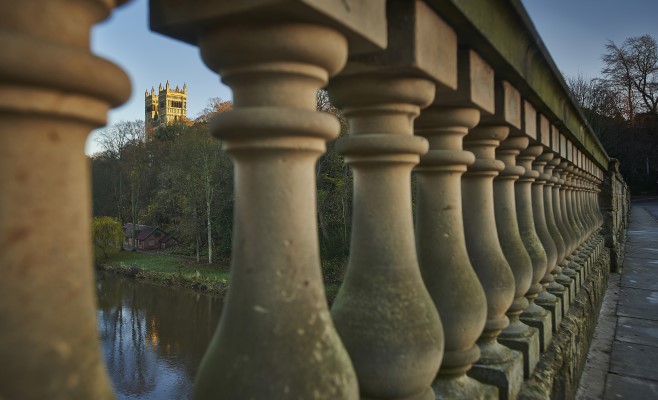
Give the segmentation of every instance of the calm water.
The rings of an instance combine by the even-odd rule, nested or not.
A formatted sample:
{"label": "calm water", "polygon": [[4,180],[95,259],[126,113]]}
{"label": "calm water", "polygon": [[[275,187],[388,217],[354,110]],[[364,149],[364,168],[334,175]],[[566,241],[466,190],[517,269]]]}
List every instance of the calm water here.
{"label": "calm water", "polygon": [[98,303],[97,316],[104,357],[118,399],[187,399],[191,397],[193,381],[199,364],[218,322],[222,301],[215,297],[186,290],[159,286],[113,274],[99,272],[97,279],[97,293]]}

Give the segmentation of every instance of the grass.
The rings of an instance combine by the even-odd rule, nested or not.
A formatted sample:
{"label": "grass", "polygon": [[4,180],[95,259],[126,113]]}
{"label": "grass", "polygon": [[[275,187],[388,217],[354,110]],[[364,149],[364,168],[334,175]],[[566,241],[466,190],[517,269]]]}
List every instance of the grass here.
{"label": "grass", "polygon": [[116,251],[111,253],[107,259],[101,259],[97,261],[97,268],[151,281],[169,286],[180,286],[210,292],[214,294],[223,295],[228,288],[229,268],[223,265],[198,263],[189,259],[164,255],[126,251]]}
{"label": "grass", "polygon": [[[185,287],[218,295],[224,295],[229,286],[229,268],[226,262],[213,264],[199,263],[190,258],[159,254],[116,250],[110,253],[107,259],[97,259],[97,268],[170,286]],[[341,260],[322,261],[322,271],[325,283],[325,291],[329,304],[333,303],[341,284],[345,269],[345,262]]]}

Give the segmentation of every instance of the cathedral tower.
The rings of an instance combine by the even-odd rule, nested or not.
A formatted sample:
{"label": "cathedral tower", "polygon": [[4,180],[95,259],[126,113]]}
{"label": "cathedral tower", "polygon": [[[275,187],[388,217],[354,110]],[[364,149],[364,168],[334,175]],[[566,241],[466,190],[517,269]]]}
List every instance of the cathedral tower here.
{"label": "cathedral tower", "polygon": [[155,130],[160,127],[187,120],[187,88],[185,83],[181,91],[177,85],[175,89],[171,89],[168,80],[164,87],[160,84],[157,94],[152,86],[151,92],[145,91],[145,128],[147,140],[152,140]]}

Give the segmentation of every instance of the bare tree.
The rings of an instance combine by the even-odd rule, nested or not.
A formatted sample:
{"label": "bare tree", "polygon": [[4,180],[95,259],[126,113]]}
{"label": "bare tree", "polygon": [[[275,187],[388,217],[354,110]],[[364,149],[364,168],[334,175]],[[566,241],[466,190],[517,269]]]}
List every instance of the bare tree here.
{"label": "bare tree", "polygon": [[625,108],[625,114],[629,120],[633,121],[638,111],[655,115],[658,110],[658,46],[655,39],[648,35],[627,38],[620,47],[611,40],[606,45],[606,52],[601,56],[606,66],[601,70],[607,82],[623,95]]}
{"label": "bare tree", "polygon": [[[105,154],[109,159],[113,160],[116,167],[114,171],[116,185],[117,199],[117,215],[121,221],[125,221],[126,217],[121,206],[124,193],[124,174],[126,171],[126,152],[129,148],[134,147],[144,142],[145,134],[145,129],[144,122],[139,119],[134,121],[121,121],[100,131],[96,139]],[[131,183],[131,196],[134,196],[135,192],[134,188]],[[133,214],[133,223],[135,218]]]}
{"label": "bare tree", "polygon": [[123,152],[129,145],[144,141],[145,135],[145,130],[144,121],[139,120],[133,121],[120,121],[113,125],[101,130],[96,139],[96,141],[107,154],[117,159],[121,159]]}
{"label": "bare tree", "polygon": [[599,78],[589,78],[581,74],[574,76],[566,76],[565,79],[572,97],[585,113],[588,118],[593,114],[613,118],[618,116],[623,112],[619,105],[620,101],[619,94],[612,90],[607,81]]}
{"label": "bare tree", "polygon": [[213,97],[208,100],[208,104],[204,108],[199,114],[195,120],[196,123],[208,123],[215,116],[220,113],[230,111],[233,105],[231,101],[225,101],[218,97]]}

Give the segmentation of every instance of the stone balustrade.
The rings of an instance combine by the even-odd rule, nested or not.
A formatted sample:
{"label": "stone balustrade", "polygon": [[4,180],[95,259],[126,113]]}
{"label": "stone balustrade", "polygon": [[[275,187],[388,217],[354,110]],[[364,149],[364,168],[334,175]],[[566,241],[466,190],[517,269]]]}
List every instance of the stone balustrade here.
{"label": "stone balustrade", "polygon": [[[573,398],[610,270],[619,270],[630,197],[616,160],[610,159],[566,90],[565,84],[519,2],[500,0],[334,0],[188,1],[150,0],[151,29],[199,47],[204,62],[233,90],[234,108],[216,120],[211,133],[222,141],[235,166],[235,213],[230,285],[220,322],[196,377],[194,398],[265,399],[460,399]],[[121,69],[89,53],[90,26],[106,18],[115,2],[83,0],[1,2],[0,40],[4,49],[0,64],[0,254],[0,356],[8,367],[0,370],[0,398],[51,399],[114,397],[103,366],[95,326],[90,234],[90,178],[82,147],[90,130],[104,124],[107,110],[128,99],[129,83]],[[315,110],[315,93],[324,86],[349,122],[350,134],[336,145],[355,175],[351,247],[346,276],[331,310],[326,305],[320,267],[315,206],[315,162],[340,131],[333,117]],[[412,173],[417,177],[414,221],[411,186]]]}

